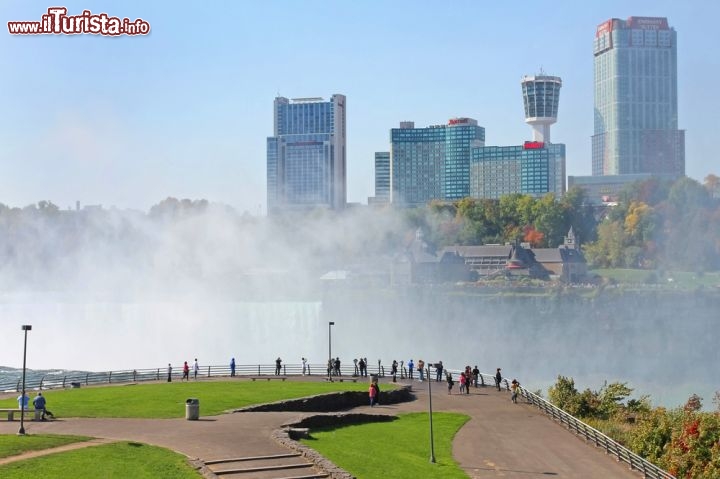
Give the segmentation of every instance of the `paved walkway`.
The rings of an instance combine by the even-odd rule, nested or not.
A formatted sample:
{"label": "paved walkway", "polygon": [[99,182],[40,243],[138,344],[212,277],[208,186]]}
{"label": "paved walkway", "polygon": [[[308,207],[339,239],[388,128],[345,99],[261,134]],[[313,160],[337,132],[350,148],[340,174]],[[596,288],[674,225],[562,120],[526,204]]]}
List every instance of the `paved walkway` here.
{"label": "paved walkway", "polygon": [[[566,430],[529,404],[512,404],[508,391],[498,392],[494,387],[472,388],[469,395],[452,394],[448,396],[445,383],[432,382],[433,411],[450,411],[468,414],[472,418],[456,435],[453,445],[453,455],[470,478],[521,478],[544,477],[599,479],[614,478],[638,479],[640,475]],[[27,434],[51,433],[84,435],[110,440],[142,442],[175,450],[193,459],[208,461],[232,458],[281,454],[289,452],[271,438],[271,432],[283,424],[300,419],[305,413],[281,412],[254,412],[202,417],[197,422],[180,419],[96,419],[72,418],[46,422],[25,422]],[[413,382],[416,401],[395,405],[355,408],[359,412],[392,414],[428,410],[427,383]],[[19,422],[0,421],[0,434],[17,433]]]}

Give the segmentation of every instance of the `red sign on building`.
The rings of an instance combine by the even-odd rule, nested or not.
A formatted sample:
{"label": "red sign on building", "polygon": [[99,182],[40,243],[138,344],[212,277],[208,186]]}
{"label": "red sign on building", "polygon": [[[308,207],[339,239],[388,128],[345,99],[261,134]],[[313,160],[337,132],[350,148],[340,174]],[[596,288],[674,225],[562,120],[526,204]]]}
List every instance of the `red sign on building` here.
{"label": "red sign on building", "polygon": [[532,141],[525,141],[523,147],[525,149],[543,149],[544,147],[544,142]]}

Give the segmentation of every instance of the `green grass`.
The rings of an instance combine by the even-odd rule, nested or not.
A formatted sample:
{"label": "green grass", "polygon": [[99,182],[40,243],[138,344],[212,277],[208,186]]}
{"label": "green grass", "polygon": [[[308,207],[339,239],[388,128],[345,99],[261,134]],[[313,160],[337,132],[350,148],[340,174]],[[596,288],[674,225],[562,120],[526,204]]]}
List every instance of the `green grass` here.
{"label": "green grass", "polygon": [[69,478],[78,479],[111,479],[115,478],[122,479],[132,478],[137,479],[182,479],[186,478],[197,479],[202,476],[187,463],[185,456],[159,447],[136,443],[124,442],[90,447],[14,462],[0,467],[0,476],[4,479]]}
{"label": "green grass", "polygon": [[[654,279],[657,283],[671,288],[693,289],[699,287],[714,287],[720,284],[720,273],[716,272],[709,272],[700,274],[694,272],[666,271],[660,272],[653,270],[629,269],[595,269],[590,272],[603,277],[612,279],[619,283],[636,284],[647,284],[649,279]],[[673,281],[668,281],[669,277]]]}
{"label": "green grass", "polygon": [[424,413],[401,414],[396,421],[385,423],[374,423],[350,426],[334,429],[311,430],[311,438],[302,440],[302,443],[316,450],[337,465],[355,475],[358,479],[384,477],[396,479],[441,478],[468,478],[465,473],[451,457],[452,440],[458,430],[470,417],[454,413],[433,413],[434,448],[436,463],[430,463],[430,447],[428,414]]}
{"label": "green grass", "polygon": [[[334,383],[294,381],[238,381],[201,381],[121,385],[109,387],[92,387],[73,389],[44,391],[49,409],[58,417],[112,417],[135,418],[170,418],[185,417],[185,400],[192,397],[200,400],[200,416],[216,415],[225,411],[250,405],[266,403],[287,399],[304,397],[324,393],[353,390],[366,391],[367,387],[366,383]],[[17,407],[17,401],[12,398],[0,401],[0,407]]]}
{"label": "green grass", "polygon": [[31,435],[19,436],[15,434],[11,435],[0,435],[0,458],[7,457],[20,454],[27,451],[34,451],[52,448],[62,446],[68,444],[90,440],[92,438],[81,436],[57,435]]}

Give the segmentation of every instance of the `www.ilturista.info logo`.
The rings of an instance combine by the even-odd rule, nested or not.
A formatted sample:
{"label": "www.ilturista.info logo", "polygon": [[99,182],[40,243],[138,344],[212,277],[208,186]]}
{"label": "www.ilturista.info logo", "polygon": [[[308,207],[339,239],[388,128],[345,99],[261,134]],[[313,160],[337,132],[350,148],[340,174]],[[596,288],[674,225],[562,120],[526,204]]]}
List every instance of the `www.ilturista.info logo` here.
{"label": "www.ilturista.info logo", "polygon": [[8,22],[8,31],[12,35],[68,34],[90,34],[116,36],[123,35],[147,35],[150,31],[150,24],[140,18],[133,21],[127,18],[110,17],[106,13],[94,14],[89,10],[85,10],[79,15],[67,15],[67,7],[51,7],[47,9],[47,14],[43,14],[40,21],[14,21]]}

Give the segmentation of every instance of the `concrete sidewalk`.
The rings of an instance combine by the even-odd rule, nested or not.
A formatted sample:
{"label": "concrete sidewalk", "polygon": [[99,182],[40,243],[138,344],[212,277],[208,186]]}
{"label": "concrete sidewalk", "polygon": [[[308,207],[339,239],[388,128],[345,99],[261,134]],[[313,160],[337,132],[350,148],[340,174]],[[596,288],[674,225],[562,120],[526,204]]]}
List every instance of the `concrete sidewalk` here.
{"label": "concrete sidewalk", "polygon": [[[470,478],[523,478],[546,476],[569,478],[620,478],[637,479],[641,476],[555,423],[534,407],[524,403],[513,404],[507,391],[498,392],[494,387],[471,388],[470,395],[448,394],[445,382],[432,382],[432,410],[457,412],[469,415],[471,419],[455,436],[452,454]],[[284,424],[298,420],[308,413],[280,412],[245,412],[203,417],[201,404],[201,418],[195,422],[182,419],[96,419],[70,418],[47,422],[25,422],[27,434],[78,434],[110,440],[142,442],[167,448],[202,461],[281,454],[289,451],[271,439],[271,432]],[[427,384],[416,381],[411,384],[418,400],[407,403],[375,407],[359,407],[354,411],[381,414],[428,411]],[[14,434],[18,431],[19,422],[0,421],[0,434]]]}

